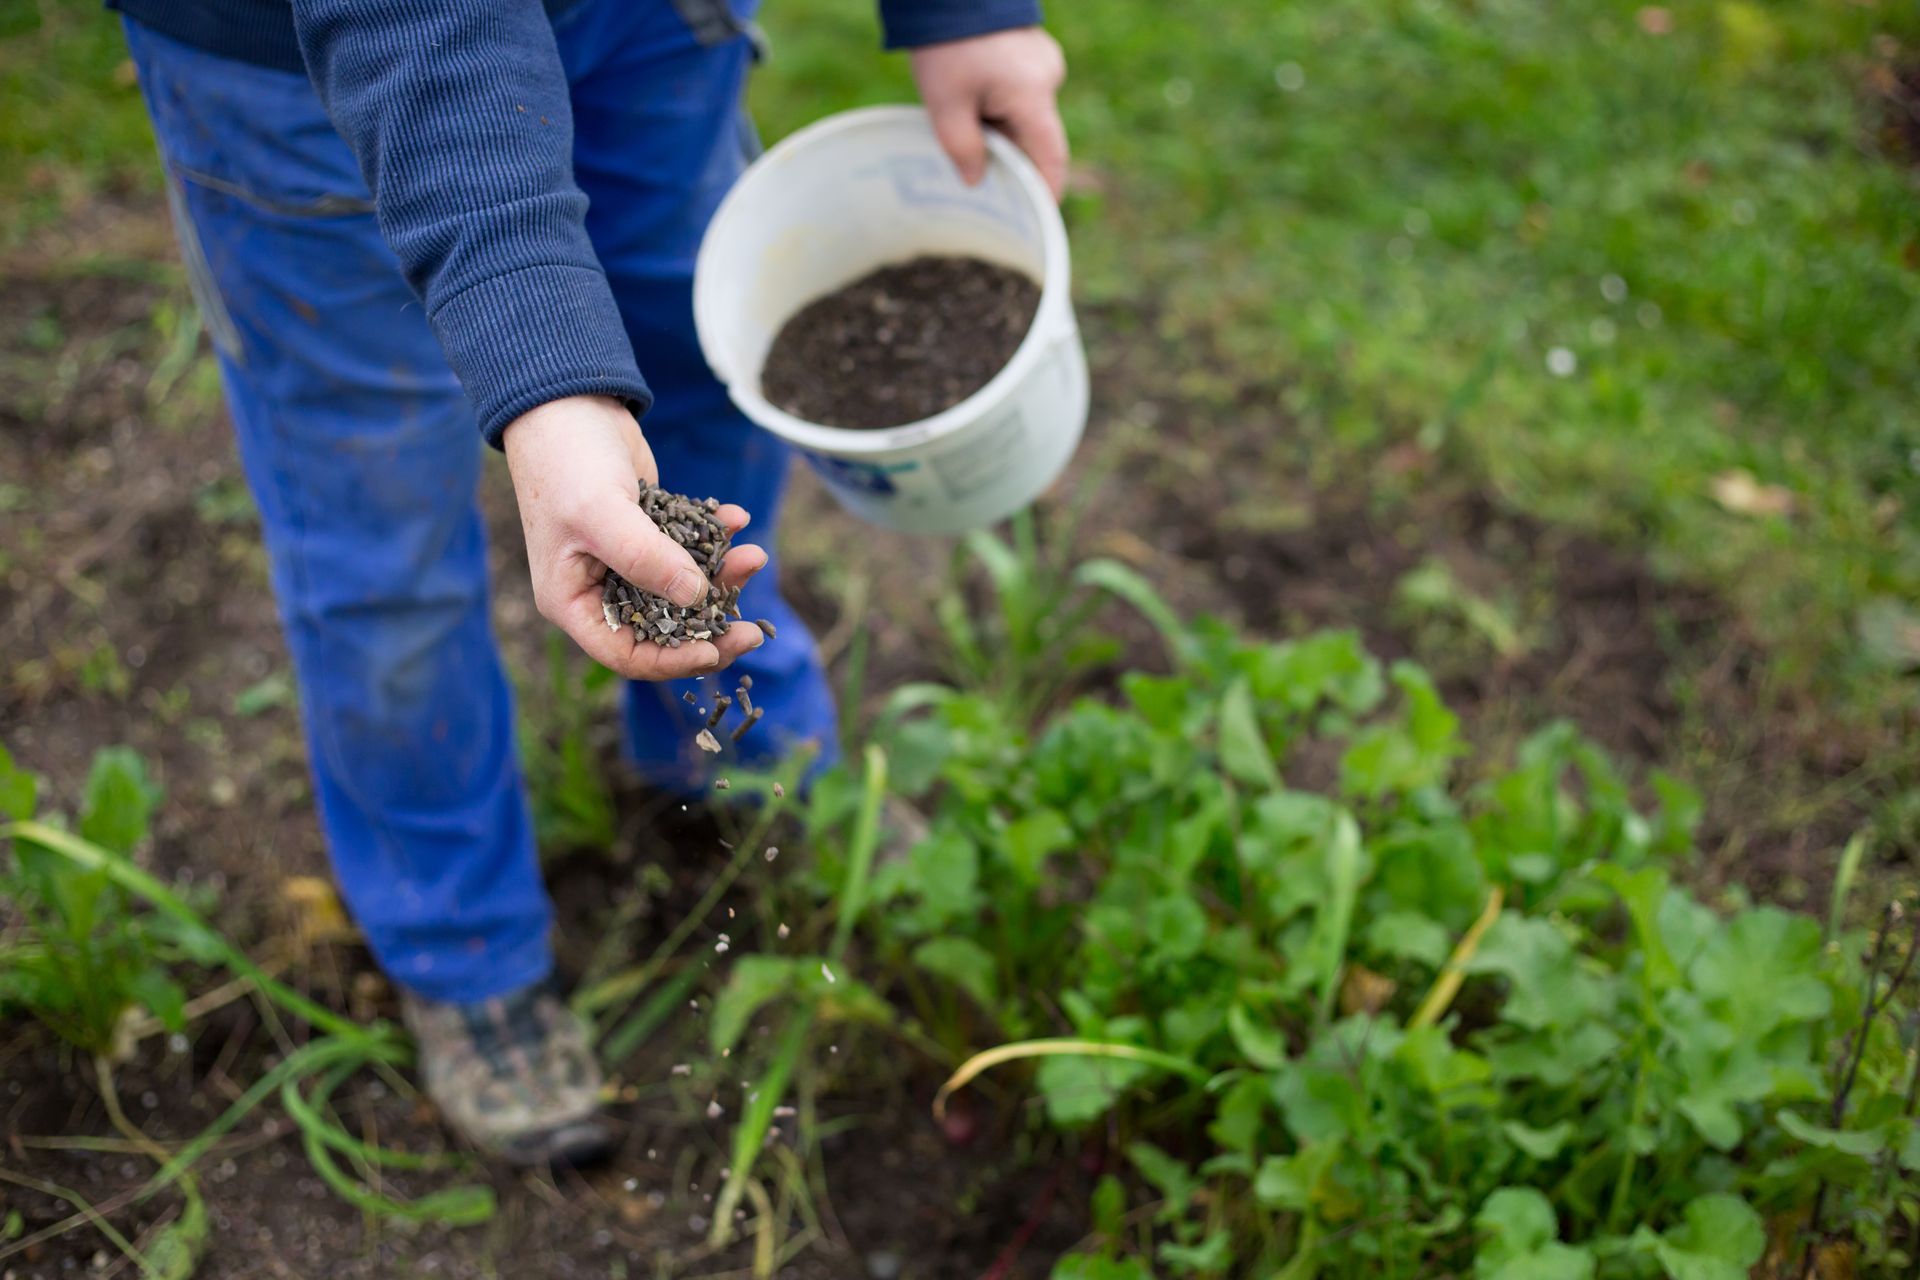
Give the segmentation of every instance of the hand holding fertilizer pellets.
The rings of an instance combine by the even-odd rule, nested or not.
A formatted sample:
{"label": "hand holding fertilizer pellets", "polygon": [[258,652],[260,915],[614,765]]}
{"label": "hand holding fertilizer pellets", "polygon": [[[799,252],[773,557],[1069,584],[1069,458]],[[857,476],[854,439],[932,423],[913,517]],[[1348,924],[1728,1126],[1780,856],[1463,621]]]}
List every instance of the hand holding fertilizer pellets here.
{"label": "hand holding fertilizer pellets", "polygon": [[[714,586],[702,602],[692,607],[676,606],[664,597],[635,587],[610,568],[603,582],[603,614],[609,628],[631,627],[638,639],[676,649],[685,641],[711,640],[724,635],[739,616],[739,587]],[[718,518],[719,501],[711,497],[700,501],[642,482],[638,503],[654,524],[688,551],[711,583],[716,582],[733,534]],[[702,750],[717,755],[723,748],[713,731],[737,699],[742,706],[742,720],[729,737],[735,744],[762,717],[762,710],[751,705],[751,677],[743,675],[733,698],[720,695],[695,741]],[[776,634],[770,622],[757,622],[769,640]],[[692,692],[681,694],[690,706],[698,703]]]}
{"label": "hand holding fertilizer pellets", "polygon": [[[635,587],[610,569],[603,584],[603,612],[609,629],[631,626],[637,638],[675,649],[687,640],[710,640],[726,634],[732,619],[738,619],[738,587],[714,586],[703,601],[692,607],[676,606],[663,597]],[[710,582],[716,582],[733,533],[717,517],[719,502],[710,497],[702,501],[667,492],[643,481],[639,497],[640,507],[659,528],[688,551]]]}

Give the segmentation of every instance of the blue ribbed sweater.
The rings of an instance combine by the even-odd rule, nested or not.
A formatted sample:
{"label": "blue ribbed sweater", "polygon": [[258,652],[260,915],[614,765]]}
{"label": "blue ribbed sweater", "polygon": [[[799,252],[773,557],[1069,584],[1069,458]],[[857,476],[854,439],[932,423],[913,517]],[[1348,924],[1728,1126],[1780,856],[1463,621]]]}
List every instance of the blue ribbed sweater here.
{"label": "blue ribbed sweater", "polygon": [[[568,88],[549,20],[571,0],[288,0],[108,0],[113,7],[169,36],[229,57],[309,74],[335,126],[357,155],[383,231],[476,410],[482,432],[495,446],[513,418],[543,403],[576,393],[617,396],[642,414],[652,401],[584,226],[586,199],[571,178],[572,122]],[[888,47],[911,47],[1038,22],[1038,0],[879,0]]]}

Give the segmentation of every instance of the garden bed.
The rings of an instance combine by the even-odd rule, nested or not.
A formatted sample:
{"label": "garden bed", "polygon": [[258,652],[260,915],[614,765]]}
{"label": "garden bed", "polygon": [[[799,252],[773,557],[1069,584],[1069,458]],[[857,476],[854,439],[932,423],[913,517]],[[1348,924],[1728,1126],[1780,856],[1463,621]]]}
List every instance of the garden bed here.
{"label": "garden bed", "polygon": [[[1703,789],[1709,888],[1730,884],[1823,909],[1835,849],[1866,814],[1846,786],[1874,747],[1755,677],[1755,650],[1707,592],[1664,582],[1630,554],[1519,516],[1416,446],[1328,458],[1289,438],[1269,385],[1237,385],[1224,399],[1183,385],[1133,314],[1089,315],[1098,396],[1089,452],[1064,489],[1087,499],[1071,530],[1061,503],[1047,513],[1063,560],[1102,552],[1158,584],[1182,613],[1218,613],[1259,635],[1352,625],[1381,656],[1429,663],[1480,759],[1501,759],[1548,716],[1565,715],[1628,761],[1636,781],[1654,764],[1674,769]],[[285,877],[324,873],[286,671],[250,513],[204,371],[190,360],[164,381],[184,294],[176,281],[138,283],[141,265],[116,276],[37,274],[14,264],[0,309],[0,470],[11,487],[1,508],[0,717],[9,749],[72,809],[94,750],[125,742],[144,754],[166,791],[147,862],[160,874],[214,887],[223,926],[261,956],[289,943]],[[626,1133],[620,1159],[584,1178],[489,1177],[500,1211],[479,1228],[405,1227],[362,1216],[319,1185],[285,1119],[264,1109],[204,1166],[202,1187],[216,1231],[200,1275],[341,1274],[654,1271],[663,1257],[683,1275],[752,1266],[753,1239],[709,1255],[705,1217],[736,1112],[707,1116],[719,1077],[671,1070],[706,1060],[706,1009],[686,1010],[616,1070],[636,1091],[613,1108]],[[927,1112],[940,1073],[932,1061],[896,1072],[884,1040],[866,1034],[860,1061],[834,1067],[821,1119],[849,1123],[821,1145],[832,1211],[782,1274],[976,1276],[1036,1275],[1089,1231],[1092,1188],[1118,1157],[1036,1131],[1022,1090],[989,1082],[978,1138],[955,1147]],[[796,597],[848,670],[847,618],[870,623],[861,684],[868,712],[907,680],[948,673],[927,585],[946,577],[941,545],[862,539],[804,479],[783,545]],[[555,867],[564,938],[596,937],[612,926],[642,956],[712,879],[724,831],[622,785],[611,848]],[[183,1054],[152,1038],[123,1070],[120,1087],[138,1122],[163,1141],[189,1136],[286,1048],[252,1006],[237,1002],[195,1024]],[[43,1037],[10,1025],[0,1053],[7,1133],[37,1138],[112,1133],[80,1063],[63,1062]],[[527,600],[517,527],[496,472],[489,495],[501,628],[521,670],[537,667],[545,631]],[[357,950],[330,944],[288,953],[288,977],[330,1006],[360,1016],[390,1011]],[[14,1145],[0,1164],[106,1202],[145,1175],[132,1160]],[[340,1098],[341,1115],[410,1150],[444,1143],[430,1115],[369,1074]],[[1050,706],[1079,688],[1110,692],[1121,670],[1165,665],[1152,629],[1116,613],[1117,650],[1093,655]],[[47,1242],[21,1275],[53,1274],[93,1258],[102,1240],[82,1230]],[[30,1191],[7,1189],[27,1231],[72,1211]],[[171,1199],[119,1220],[130,1234],[178,1208]],[[1783,796],[1825,799],[1794,822],[1774,806]],[[711,957],[718,919],[696,932],[687,954]],[[779,1229],[788,1243],[810,1230],[797,1203]],[[993,605],[976,581],[958,595],[980,617]],[[1174,353],[1187,369],[1214,367],[1207,351]],[[586,737],[612,769],[602,725]],[[569,949],[576,971],[595,957]]]}

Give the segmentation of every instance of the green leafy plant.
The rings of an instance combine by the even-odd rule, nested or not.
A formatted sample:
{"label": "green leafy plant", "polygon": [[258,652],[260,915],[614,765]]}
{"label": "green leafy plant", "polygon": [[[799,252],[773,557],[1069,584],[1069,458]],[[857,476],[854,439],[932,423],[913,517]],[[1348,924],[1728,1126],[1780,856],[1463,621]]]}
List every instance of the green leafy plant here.
{"label": "green leafy plant", "polygon": [[[125,894],[104,870],[83,868],[32,842],[14,842],[10,866],[0,876],[0,894],[12,902],[19,918],[0,938],[0,1010],[23,1010],[84,1053],[112,1058],[122,1056],[122,1031],[128,1014],[145,1009],[173,1032],[184,1028],[184,993],[172,973],[177,964],[208,964],[213,958],[204,936],[165,917],[132,911]],[[76,821],[77,834],[102,848],[125,857],[146,839],[151,815],[162,794],[138,756],[127,748],[109,748],[94,757]],[[19,823],[36,818],[39,782],[0,747],[0,818]]]}
{"label": "green leafy plant", "polygon": [[[1137,573],[1114,559],[1098,558],[1072,564],[1065,557],[1068,538],[1039,539],[1030,509],[1011,520],[1011,542],[983,529],[966,535],[957,546],[948,585],[935,603],[935,616],[945,643],[945,663],[955,683],[990,695],[1013,719],[1025,719],[1045,709],[1065,690],[1120,654],[1119,642],[1090,625],[1110,596],[1130,602],[1169,634],[1179,627],[1163,601]],[[969,592],[976,568],[979,588]]]}
{"label": "green leafy plant", "polygon": [[[406,1201],[378,1191],[381,1167],[426,1170],[459,1168],[460,1157],[411,1155],[366,1144],[343,1129],[326,1108],[329,1096],[355,1072],[370,1067],[389,1071],[410,1061],[411,1047],[398,1031],[383,1021],[363,1026],[279,982],[209,924],[188,900],[132,861],[159,796],[137,755],[123,748],[103,751],[94,763],[76,829],[36,814],[38,782],[0,748],[0,838],[13,858],[7,889],[22,911],[0,950],[0,1011],[24,1010],[94,1057],[103,1100],[113,1121],[138,1144],[152,1146],[121,1114],[109,1068],[116,1034],[128,1009],[145,1006],[169,1028],[184,1028],[186,1006],[177,961],[223,967],[315,1033],[270,1069],[197,1136],[172,1154],[153,1146],[160,1168],[131,1198],[138,1203],[183,1180],[204,1153],[264,1100],[277,1094],[301,1133],[313,1167],[335,1191],[364,1210],[402,1218],[466,1224],[490,1218],[495,1204],[491,1189],[477,1184],[453,1184]],[[167,1275],[160,1260],[114,1240],[146,1275]],[[168,1249],[186,1248],[187,1241],[175,1231]],[[189,1216],[198,1201],[188,1181]]]}
{"label": "green leafy plant", "polygon": [[[1206,622],[1186,634],[1172,675],[1127,674],[1118,705],[1086,699],[1028,729],[995,692],[922,691],[891,732],[910,741],[913,766],[900,781],[932,804],[928,837],[875,873],[864,919],[870,981],[938,1032],[986,1049],[948,1082],[955,1089],[985,1070],[1028,1068],[1046,1123],[1069,1132],[1098,1128],[1123,1152],[1148,1230],[1103,1233],[1092,1255],[1062,1264],[1061,1276],[1171,1275],[1745,1277],[1769,1236],[1852,1240],[1864,1264],[1904,1267],[1913,1255],[1920,1151],[1901,930],[1824,936],[1818,921],[1769,907],[1710,908],[1677,883],[1700,806],[1683,785],[1656,775],[1647,809],[1606,755],[1564,724],[1549,725],[1473,786],[1454,781],[1468,748],[1425,672],[1405,662],[1382,668],[1348,632],[1254,645]],[[829,793],[829,824],[847,820]]]}

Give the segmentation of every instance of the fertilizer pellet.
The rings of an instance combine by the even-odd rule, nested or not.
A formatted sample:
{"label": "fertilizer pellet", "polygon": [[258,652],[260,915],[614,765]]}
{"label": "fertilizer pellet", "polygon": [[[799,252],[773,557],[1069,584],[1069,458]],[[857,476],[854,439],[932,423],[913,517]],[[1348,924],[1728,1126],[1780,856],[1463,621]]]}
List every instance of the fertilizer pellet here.
{"label": "fertilizer pellet", "polygon": [[747,674],[742,674],[739,678],[739,687],[746,690],[751,690],[753,686],[753,680],[751,676]]}
{"label": "fertilizer pellet", "polygon": [[717,726],[727,711],[733,705],[733,699],[721,694],[716,700],[716,704],[706,720],[704,728],[711,730]]}
{"label": "fertilizer pellet", "polygon": [[784,798],[785,794],[784,786],[777,781],[772,784],[772,796],[777,799]]}
{"label": "fertilizer pellet", "polygon": [[681,695],[683,702],[690,706],[697,706],[698,700],[694,693],[690,691],[686,691]]}
{"label": "fertilizer pellet", "polygon": [[696,745],[702,750],[717,755],[722,749],[720,742],[709,729],[701,729],[695,739]]}
{"label": "fertilizer pellet", "polygon": [[[709,640],[725,634],[732,618],[738,618],[738,588],[716,584],[732,534],[716,515],[720,503],[715,499],[697,500],[642,483],[638,501],[644,513],[666,534],[687,549],[712,585],[705,599],[690,607],[678,606],[656,594],[636,588],[610,569],[603,585],[603,616],[611,630],[629,626],[638,640],[677,649],[684,640]],[[690,693],[682,696],[691,704],[694,700]]]}
{"label": "fertilizer pellet", "polygon": [[763,632],[768,640],[777,639],[777,629],[771,621],[764,619],[754,619],[754,625]]}
{"label": "fertilizer pellet", "polygon": [[730,790],[731,784],[729,779],[725,778],[720,778],[715,780],[714,787],[716,791],[725,791]]}
{"label": "fertilizer pellet", "polygon": [[751,718],[755,713],[747,686],[743,684],[736,689],[736,699],[741,708],[743,715]]}
{"label": "fertilizer pellet", "polygon": [[741,739],[759,720],[763,713],[763,709],[756,708],[732,731],[731,740],[737,744]]}

